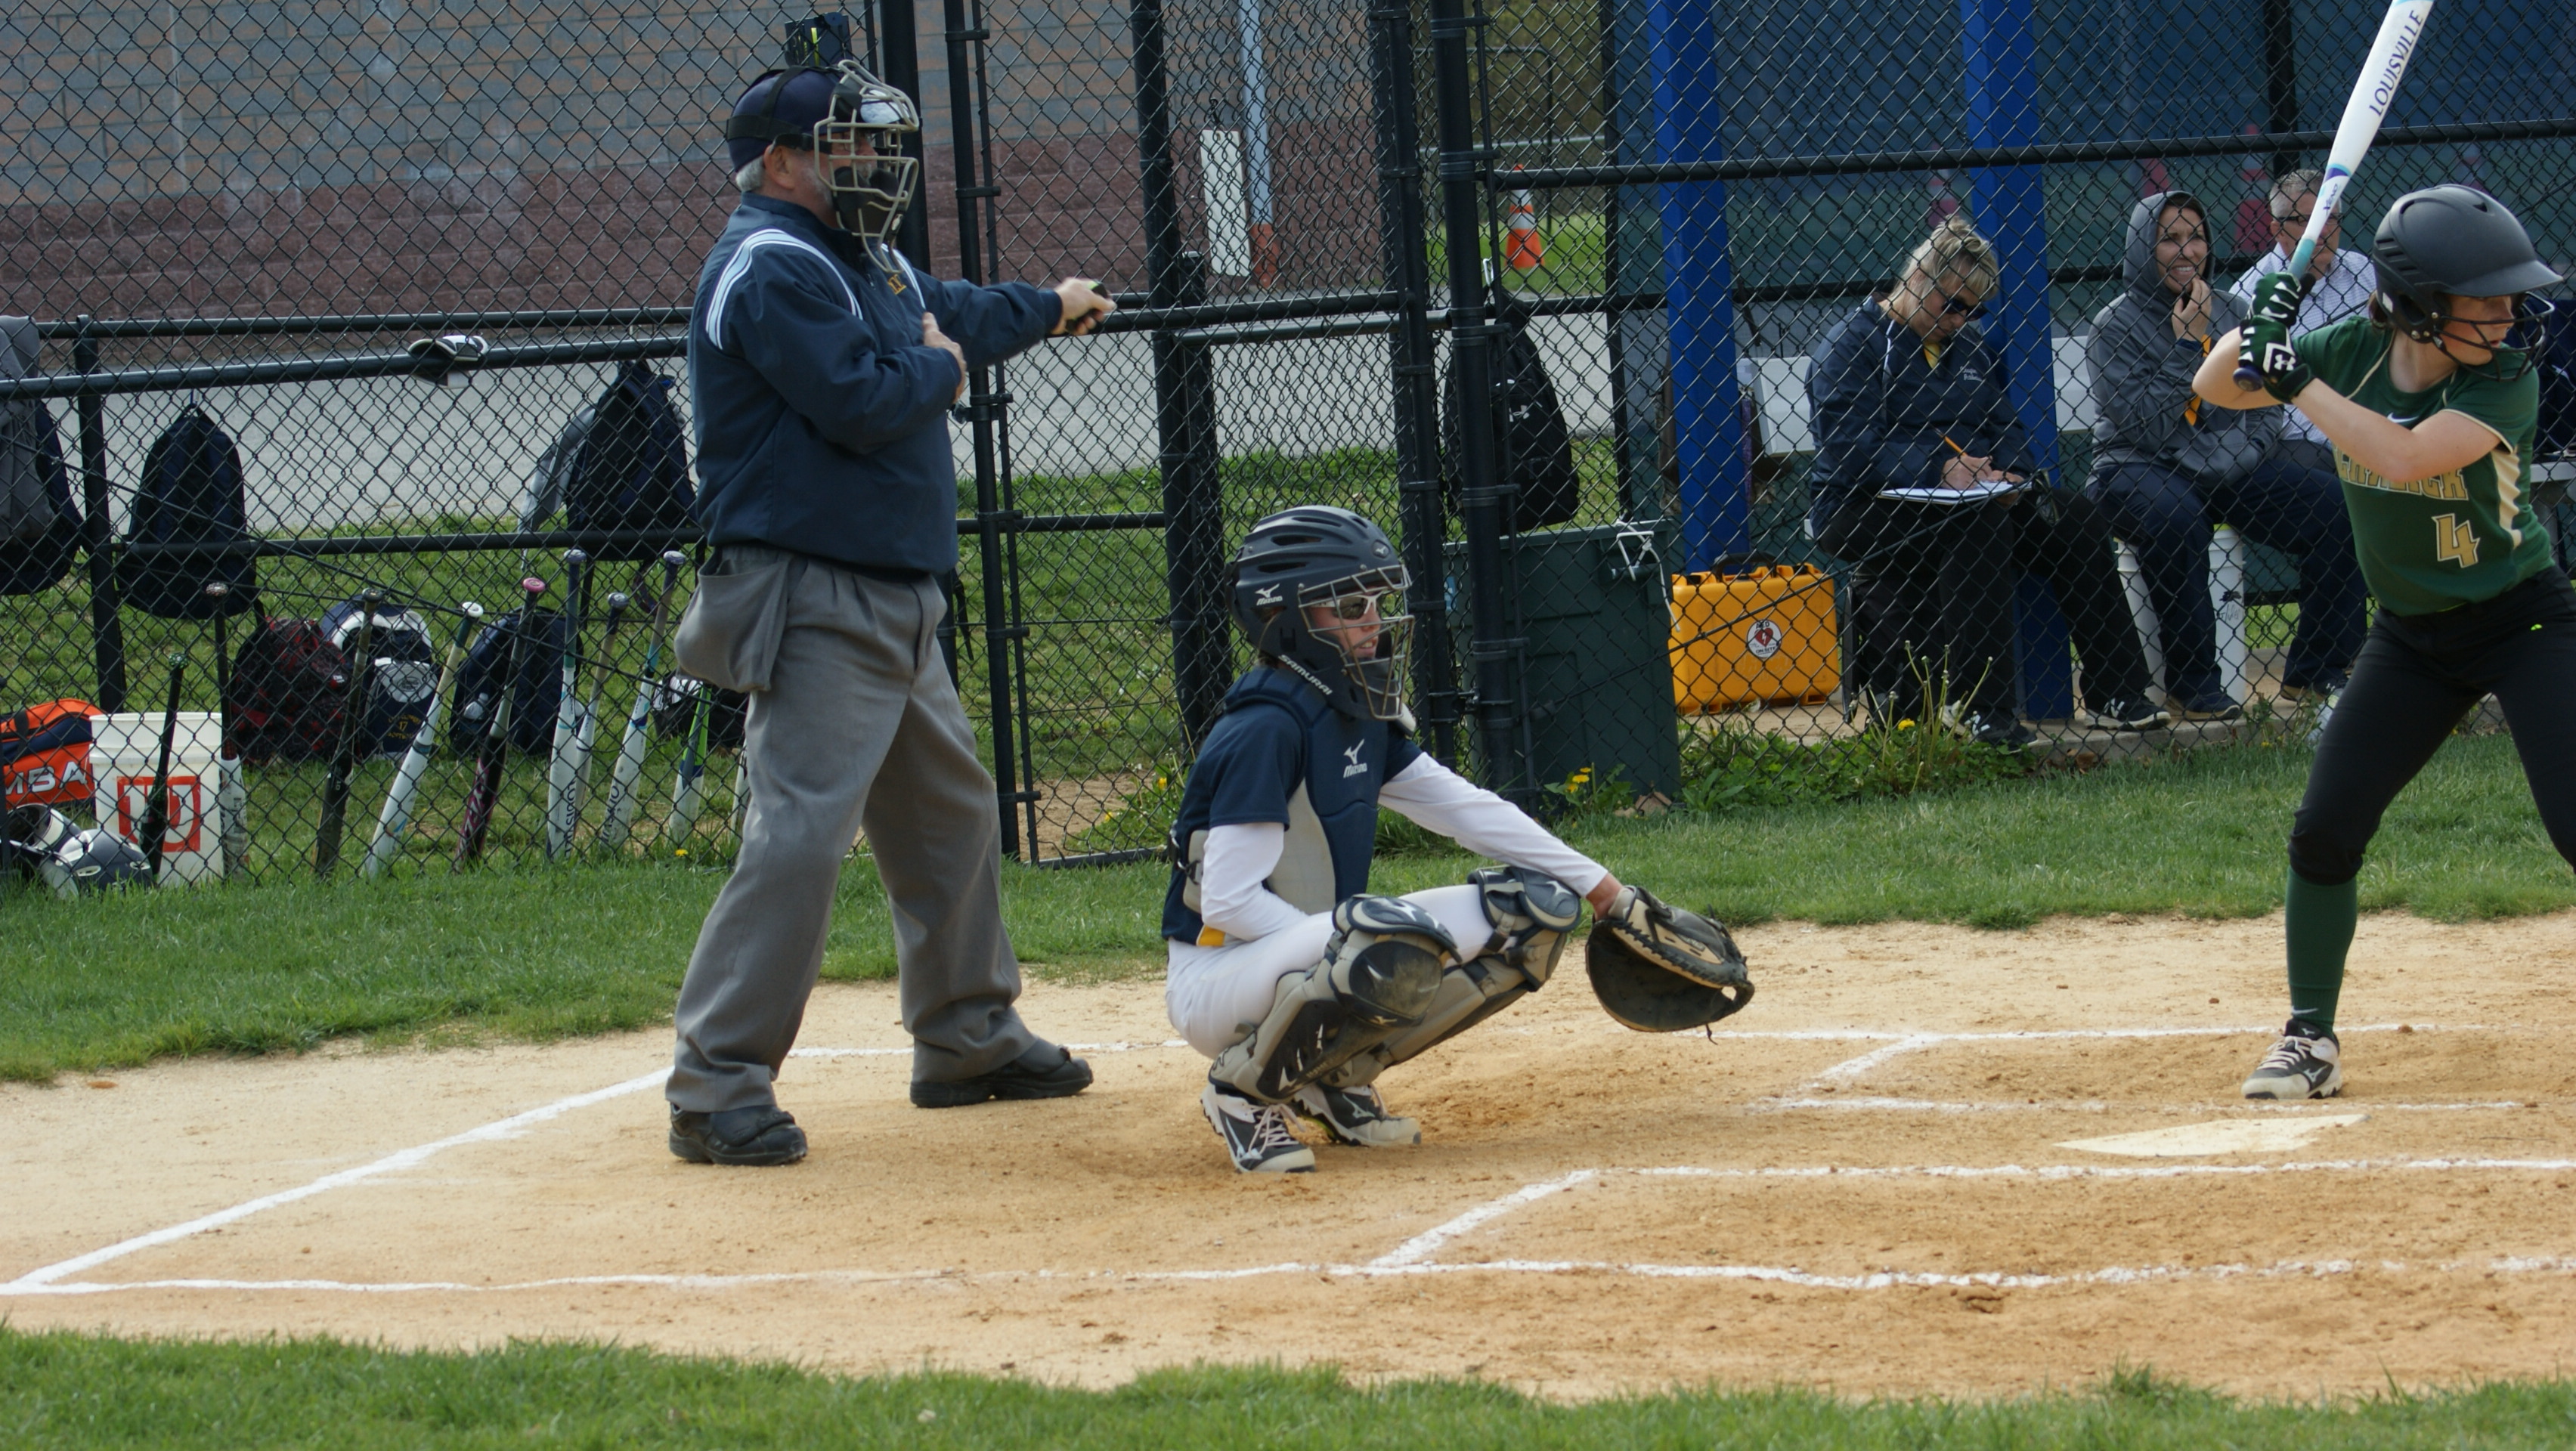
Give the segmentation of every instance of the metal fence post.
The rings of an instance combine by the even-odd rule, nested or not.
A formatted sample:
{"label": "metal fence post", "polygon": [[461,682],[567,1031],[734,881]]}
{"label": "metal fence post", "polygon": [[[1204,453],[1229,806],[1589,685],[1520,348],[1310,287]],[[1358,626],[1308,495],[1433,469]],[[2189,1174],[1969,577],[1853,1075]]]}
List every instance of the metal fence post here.
{"label": "metal fence post", "polygon": [[1510,611],[1504,591],[1503,494],[1493,437],[1489,302],[1482,269],[1481,156],[1476,146],[1467,40],[1471,25],[1462,0],[1431,0],[1430,12],[1445,241],[1449,268],[1452,368],[1460,401],[1461,458],[1453,462],[1462,483],[1461,515],[1465,524],[1472,614],[1471,649],[1475,667],[1474,707],[1484,784],[1511,800],[1532,800],[1520,721],[1517,661],[1524,641],[1510,636]]}
{"label": "metal fence post", "polygon": [[[82,473],[85,545],[91,590],[91,616],[98,685],[97,705],[106,713],[123,711],[127,694],[125,655],[110,521],[103,395],[86,389],[76,396],[77,443]],[[98,372],[99,352],[91,315],[79,316],[74,346],[75,369],[84,375]]]}
{"label": "metal fence post", "polygon": [[[984,606],[987,682],[992,738],[992,762],[1000,824],[1000,851],[1008,857],[1021,854],[1021,836],[1016,807],[1034,796],[1017,788],[1010,644],[1017,631],[1008,609],[1004,531],[1010,521],[1002,504],[995,423],[1005,399],[993,390],[991,370],[978,367],[969,371],[966,415],[972,431],[975,468],[979,570]],[[945,0],[943,11],[947,55],[960,274],[970,284],[985,281],[980,229],[986,202],[998,195],[998,188],[976,182],[980,137],[976,100],[976,75],[970,48],[989,38],[989,31],[969,18],[966,0]]]}
{"label": "metal fence post", "polygon": [[[1186,344],[1172,328],[1158,328],[1151,337],[1175,693],[1186,748],[1193,752],[1218,714],[1232,673],[1221,581],[1223,563],[1221,490],[1213,381],[1206,349]],[[1135,0],[1130,11],[1150,305],[1158,309],[1206,303],[1206,259],[1181,247],[1161,0]]]}
{"label": "metal fence post", "polygon": [[1436,758],[1456,763],[1459,698],[1448,621],[1444,571],[1445,511],[1441,491],[1437,379],[1428,314],[1427,216],[1422,194],[1412,58],[1413,34],[1409,4],[1374,7],[1367,14],[1374,33],[1371,60],[1383,277],[1399,297],[1390,343],[1396,450],[1404,545],[1412,581],[1415,665],[1414,697],[1428,745]]}

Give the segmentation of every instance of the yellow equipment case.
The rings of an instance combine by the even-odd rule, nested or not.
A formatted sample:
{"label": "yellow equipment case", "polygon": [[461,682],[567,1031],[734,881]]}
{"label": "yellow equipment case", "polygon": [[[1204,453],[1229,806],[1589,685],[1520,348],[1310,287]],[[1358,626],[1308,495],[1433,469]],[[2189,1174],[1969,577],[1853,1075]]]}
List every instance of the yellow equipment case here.
{"label": "yellow equipment case", "polygon": [[1826,701],[1840,684],[1838,619],[1833,579],[1810,565],[1759,565],[1739,574],[1697,573],[1673,576],[1670,648],[1676,708],[1685,713],[1709,713],[1748,703],[1811,704]]}

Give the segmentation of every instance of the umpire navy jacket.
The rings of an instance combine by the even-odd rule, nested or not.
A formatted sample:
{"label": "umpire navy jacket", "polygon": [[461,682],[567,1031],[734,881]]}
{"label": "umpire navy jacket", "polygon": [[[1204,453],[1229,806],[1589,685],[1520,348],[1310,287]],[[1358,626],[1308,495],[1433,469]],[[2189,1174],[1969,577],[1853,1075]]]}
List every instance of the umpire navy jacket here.
{"label": "umpire navy jacket", "polygon": [[1062,304],[1053,292],[1018,282],[987,287],[920,277],[894,252],[824,225],[800,204],[746,195],[701,269],[688,342],[700,488],[695,510],[712,544],[757,543],[872,571],[931,576],[955,567],[957,494],[946,415],[961,378],[954,358],[922,341],[921,315],[929,311],[975,367],[1001,361],[1034,345],[1062,320]]}
{"label": "umpire navy jacket", "polygon": [[1812,428],[1817,446],[1811,473],[1811,524],[1819,533],[1846,503],[1890,487],[1937,487],[1953,441],[1969,455],[1992,458],[2001,469],[2023,473],[2030,468],[2030,442],[2009,401],[2004,361],[1973,324],[1963,327],[1941,347],[1937,364],[1926,359],[1923,338],[1885,312],[1874,297],[1831,328],[1812,354],[1808,383]]}

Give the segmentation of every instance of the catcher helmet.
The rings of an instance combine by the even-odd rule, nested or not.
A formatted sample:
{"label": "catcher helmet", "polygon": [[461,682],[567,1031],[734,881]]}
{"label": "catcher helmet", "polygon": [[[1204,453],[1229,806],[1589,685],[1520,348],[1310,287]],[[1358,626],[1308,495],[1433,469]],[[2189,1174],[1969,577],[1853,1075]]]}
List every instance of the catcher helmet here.
{"label": "catcher helmet", "polygon": [[0,863],[29,875],[37,873],[41,864],[72,835],[75,830],[61,814],[48,805],[26,804],[6,809],[5,816],[0,816]]}
{"label": "catcher helmet", "polygon": [[[2517,296],[2564,280],[2541,261],[2522,224],[2500,200],[2464,185],[2448,184],[2407,193],[2392,205],[2379,226],[2371,249],[2377,272],[2373,314],[2413,340],[2445,349],[2451,298]],[[2505,374],[2495,359],[2477,367],[2509,381],[2530,366],[2525,355]],[[2549,304],[2525,302],[2516,308],[2526,322],[2547,313]]]}
{"label": "catcher helmet", "polygon": [[[1327,506],[1300,506],[1265,517],[1254,525],[1229,565],[1230,603],[1235,620],[1261,654],[1285,666],[1327,697],[1336,710],[1352,718],[1410,722],[1404,702],[1410,619],[1405,599],[1410,577],[1386,535],[1376,525],[1350,510]],[[1309,610],[1328,610],[1333,623],[1317,625]]]}
{"label": "catcher helmet", "polygon": [[[901,154],[905,136],[919,133],[919,114],[910,96],[873,75],[854,59],[842,59],[829,69],[803,65],[764,72],[738,98],[724,129],[731,163],[738,169],[761,156],[773,144],[814,151],[823,159],[821,174],[840,228],[874,242],[885,242],[909,206],[918,177],[919,160]],[[871,154],[856,154],[863,141]]]}
{"label": "catcher helmet", "polygon": [[108,890],[139,882],[149,883],[151,867],[142,850],[116,834],[102,829],[88,829],[69,833],[38,864],[39,876],[58,897],[69,898],[89,892]]}

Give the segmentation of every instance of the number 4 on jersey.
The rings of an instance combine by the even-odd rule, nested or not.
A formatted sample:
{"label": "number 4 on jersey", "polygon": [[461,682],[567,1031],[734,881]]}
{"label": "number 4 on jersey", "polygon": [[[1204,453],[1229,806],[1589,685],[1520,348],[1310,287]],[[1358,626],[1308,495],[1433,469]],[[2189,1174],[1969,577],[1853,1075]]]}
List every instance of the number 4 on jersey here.
{"label": "number 4 on jersey", "polygon": [[2435,552],[2437,561],[2454,563],[2465,569],[2478,564],[2479,546],[2472,521],[2446,513],[2432,517],[2435,534]]}

